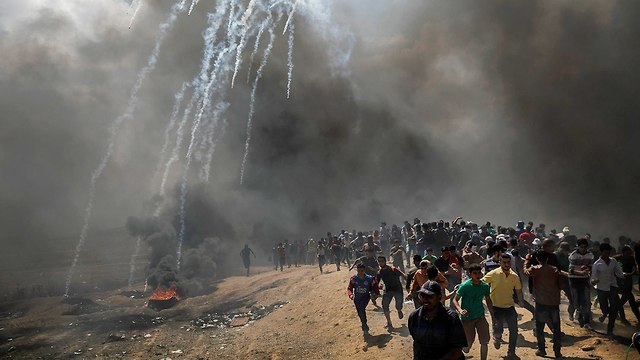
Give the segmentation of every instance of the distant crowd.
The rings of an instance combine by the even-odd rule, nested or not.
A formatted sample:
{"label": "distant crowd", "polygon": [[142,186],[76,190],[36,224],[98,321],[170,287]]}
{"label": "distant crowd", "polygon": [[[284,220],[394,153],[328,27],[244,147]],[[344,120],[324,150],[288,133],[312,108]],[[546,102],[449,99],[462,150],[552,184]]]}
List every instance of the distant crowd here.
{"label": "distant crowd", "polygon": [[[414,359],[463,359],[477,336],[480,346],[480,359],[486,359],[491,338],[495,349],[501,348],[504,324],[508,327],[507,358],[515,358],[518,332],[516,304],[533,314],[538,348],[536,355],[546,356],[544,325],[551,330],[553,337],[553,353],[556,358],[562,358],[562,336],[559,305],[563,294],[569,305],[565,315],[581,327],[591,330],[594,318],[601,322],[607,321],[607,335],[612,336],[617,319],[625,325],[630,326],[624,310],[628,305],[640,325],[640,312],[633,293],[633,275],[637,274],[640,246],[625,236],[620,236],[615,247],[608,238],[595,242],[588,233],[578,237],[566,226],[560,233],[554,229],[548,232],[544,224],[520,221],[513,227],[495,226],[489,222],[478,224],[458,218],[451,222],[422,222],[417,218],[411,223],[407,220],[400,226],[383,223],[373,231],[343,231],[317,239],[278,243],[273,249],[273,263],[275,270],[317,262],[321,274],[327,265],[333,264],[339,272],[343,264],[358,272],[350,278],[347,293],[354,303],[365,335],[369,332],[365,309],[371,303],[375,308],[382,289],[382,307],[389,329],[393,329],[390,306],[394,300],[398,318],[403,319],[403,301],[413,302],[415,309],[408,317],[407,325],[414,340]],[[249,275],[249,251],[245,249],[242,254]],[[599,306],[601,313],[593,315],[591,306]],[[491,336],[487,314],[491,321]]]}

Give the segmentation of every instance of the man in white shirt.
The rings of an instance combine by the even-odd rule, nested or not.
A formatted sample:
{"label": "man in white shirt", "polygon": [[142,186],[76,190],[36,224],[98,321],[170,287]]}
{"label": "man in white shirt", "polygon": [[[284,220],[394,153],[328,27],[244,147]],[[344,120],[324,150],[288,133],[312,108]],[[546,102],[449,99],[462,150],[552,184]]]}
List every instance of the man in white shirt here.
{"label": "man in white shirt", "polygon": [[607,335],[613,335],[613,330],[618,310],[620,299],[618,295],[618,289],[617,278],[623,278],[624,276],[621,268],[617,261],[609,257],[612,249],[611,245],[607,243],[602,243],[599,248],[601,253],[600,258],[593,263],[591,278],[591,283],[597,290],[598,300],[603,314],[599,319],[602,323],[608,317]]}

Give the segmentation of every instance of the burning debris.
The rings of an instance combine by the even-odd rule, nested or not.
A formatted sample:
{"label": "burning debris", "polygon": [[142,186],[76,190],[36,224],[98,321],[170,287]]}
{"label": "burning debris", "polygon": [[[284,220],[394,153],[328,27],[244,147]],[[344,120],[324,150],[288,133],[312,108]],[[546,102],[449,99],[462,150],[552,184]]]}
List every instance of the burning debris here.
{"label": "burning debris", "polygon": [[289,302],[284,301],[280,302],[277,302],[267,306],[252,307],[248,312],[213,313],[204,314],[197,319],[191,321],[192,324],[202,329],[215,328],[221,329],[230,327],[243,326],[254,323],[256,321],[266,316],[277,309],[284,307]]}
{"label": "burning debris", "polygon": [[169,308],[173,306],[179,302],[182,298],[179,294],[177,285],[174,281],[168,289],[164,290],[160,289],[161,288],[156,289],[149,299],[147,306],[158,311]]}

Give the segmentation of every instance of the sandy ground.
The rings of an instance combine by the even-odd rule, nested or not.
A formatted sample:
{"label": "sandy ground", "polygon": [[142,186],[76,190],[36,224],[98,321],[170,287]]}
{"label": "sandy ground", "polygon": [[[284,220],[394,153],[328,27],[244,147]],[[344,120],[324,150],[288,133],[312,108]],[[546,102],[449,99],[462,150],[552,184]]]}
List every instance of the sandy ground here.
{"label": "sandy ground", "polygon": [[[17,359],[82,359],[97,358],[171,359],[411,359],[412,340],[406,327],[406,321],[393,316],[395,328],[389,331],[383,328],[385,322],[383,313],[370,304],[367,310],[371,331],[369,336],[363,336],[355,310],[345,291],[350,273],[344,268],[338,272],[334,266],[327,266],[325,275],[320,275],[317,266],[288,267],[282,272],[267,268],[255,269],[256,274],[249,277],[235,276],[211,284],[215,289],[212,294],[184,299],[170,309],[156,311],[145,306],[147,298],[135,293],[97,291],[81,298],[64,299],[60,297],[38,298],[16,302],[0,303],[0,358]],[[616,338],[610,339],[603,336],[604,324],[595,323],[596,331],[588,331],[569,321],[564,312],[561,329],[567,334],[563,339],[563,353],[567,359],[624,359],[630,337],[634,329],[618,323],[615,330]],[[518,308],[520,331],[517,354],[523,359],[534,359],[536,347],[530,313]],[[260,318],[243,326],[219,328],[214,320],[250,312],[262,314]],[[489,359],[502,359],[506,352],[506,344],[496,351],[490,344]],[[476,342],[467,357],[479,360],[479,346]],[[552,354],[550,335],[547,339],[547,352]],[[628,359],[640,359],[634,349]],[[591,346],[591,350],[582,350],[586,346]],[[404,308],[406,314],[413,309]]]}

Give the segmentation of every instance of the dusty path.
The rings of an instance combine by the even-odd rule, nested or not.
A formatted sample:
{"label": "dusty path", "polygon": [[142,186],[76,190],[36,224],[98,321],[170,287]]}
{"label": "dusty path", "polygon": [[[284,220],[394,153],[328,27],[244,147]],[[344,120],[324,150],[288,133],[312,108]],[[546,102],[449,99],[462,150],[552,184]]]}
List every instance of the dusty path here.
{"label": "dusty path", "polygon": [[[349,274],[345,268],[320,275],[316,266],[288,267],[282,272],[266,268],[248,278],[243,276],[230,277],[214,284],[217,289],[212,294],[184,299],[172,308],[158,312],[145,307],[145,299],[127,297],[115,292],[93,294],[84,308],[62,303],[60,298],[42,298],[19,303],[3,303],[0,310],[0,358],[49,359],[118,358],[145,359],[410,359],[412,341],[406,327],[406,321],[392,317],[396,328],[389,332],[384,327],[384,315],[371,304],[367,309],[371,332],[366,338],[362,334],[355,310],[345,293]],[[563,354],[570,359],[623,359],[627,349],[622,343],[634,330],[617,323],[616,332],[622,341],[608,340],[596,332],[584,330],[564,317],[561,329],[567,334],[563,339]],[[244,326],[221,328],[204,326],[196,322],[207,314],[232,314],[275,304],[283,304],[259,319]],[[518,353],[522,359],[534,359],[535,345],[531,315],[523,309],[517,309],[521,315]],[[489,359],[501,359],[506,352],[506,345],[496,351],[490,344]],[[476,342],[469,353],[470,358],[479,359],[479,347]],[[598,322],[595,329],[601,333],[605,327]],[[548,353],[552,353],[550,336],[547,343]],[[594,350],[584,351],[583,346],[593,346]],[[629,359],[640,359],[634,351]],[[70,312],[76,315],[63,315]]]}

